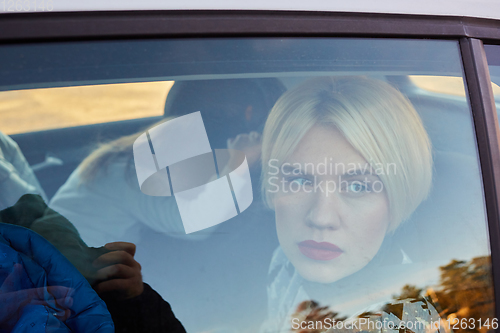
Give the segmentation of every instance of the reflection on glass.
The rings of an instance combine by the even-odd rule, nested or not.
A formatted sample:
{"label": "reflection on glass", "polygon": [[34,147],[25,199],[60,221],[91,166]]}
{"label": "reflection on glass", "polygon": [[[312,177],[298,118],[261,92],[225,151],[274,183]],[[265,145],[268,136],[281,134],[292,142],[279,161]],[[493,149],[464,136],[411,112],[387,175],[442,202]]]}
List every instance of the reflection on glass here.
{"label": "reflection on glass", "polygon": [[[293,320],[365,324],[361,329],[380,331],[375,324],[381,321],[418,320],[424,327],[444,332],[463,331],[484,333],[492,327],[493,300],[488,238],[479,165],[473,124],[464,91],[458,45],[455,41],[339,38],[238,38],[64,43],[2,46],[0,86],[9,93],[0,106],[31,105],[30,89],[65,85],[92,84],[83,104],[73,108],[67,99],[50,99],[59,105],[54,112],[70,107],[86,120],[85,107],[106,124],[94,125],[89,122],[66,122],[46,117],[42,127],[31,126],[35,118],[26,119],[26,112],[8,113],[21,126],[10,133],[46,128],[54,130],[13,135],[31,165],[43,162],[46,156],[59,158],[63,165],[48,165],[35,173],[53,208],[72,222],[87,245],[98,247],[113,241],[130,241],[138,246],[134,259],[141,263],[143,279],[168,301],[188,332],[221,332],[296,331]],[[200,111],[218,169],[206,168],[188,182],[196,184],[225,176],[223,164],[230,172],[242,164],[232,156],[220,157],[216,151],[244,151],[253,188],[253,201],[238,198],[233,185],[234,200],[247,202],[250,206],[235,217],[216,226],[186,235],[174,197],[152,197],[141,192],[134,168],[133,143],[142,133],[166,120]],[[127,99],[103,83],[126,83],[127,88],[144,81],[159,81],[141,84],[140,104],[128,103],[140,94],[127,89]],[[167,176],[175,184],[177,172],[187,175],[203,167],[196,162],[192,165],[176,165]],[[162,143],[167,150],[181,146],[169,138]],[[156,118],[146,118],[138,109],[155,110]],[[431,90],[410,78],[423,77]],[[124,103],[133,116],[121,117]],[[103,93],[112,107],[102,108]],[[7,65],[16,60],[22,71]],[[454,323],[468,320],[466,328]],[[28,94],[14,93],[23,88]],[[264,182],[265,192],[257,191]],[[63,128],[80,124],[88,126]]]}
{"label": "reflection on glass", "polygon": [[[161,82],[135,83],[53,88],[20,90],[16,91],[0,91],[0,130],[6,134],[24,133],[51,129],[102,123],[147,117],[162,116],[165,98],[174,81]],[[24,121],[18,121],[21,116]]]}
{"label": "reflection on glass", "polygon": [[[492,87],[493,92],[496,104],[500,103],[500,86],[499,88],[500,82],[500,46],[496,45],[484,45],[486,55],[489,68],[490,75]],[[497,113],[500,112],[499,106],[497,105]]]}

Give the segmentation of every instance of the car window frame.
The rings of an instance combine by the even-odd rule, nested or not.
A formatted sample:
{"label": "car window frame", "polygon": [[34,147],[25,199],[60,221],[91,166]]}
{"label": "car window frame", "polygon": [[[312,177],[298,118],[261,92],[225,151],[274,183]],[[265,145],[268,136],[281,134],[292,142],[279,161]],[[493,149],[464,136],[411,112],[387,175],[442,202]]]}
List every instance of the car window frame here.
{"label": "car window frame", "polygon": [[[488,223],[492,262],[492,271],[496,301],[500,301],[500,264],[500,234],[500,131],[483,43],[500,44],[500,20],[462,17],[398,14],[323,12],[232,10],[173,10],[169,11],[137,11],[5,14],[0,22],[0,45],[23,43],[46,43],[66,41],[84,41],[161,38],[262,37],[352,37],[429,39],[458,40],[466,85],[466,93],[472,112],[482,179]],[[500,308],[496,302],[495,316],[500,319]]]}

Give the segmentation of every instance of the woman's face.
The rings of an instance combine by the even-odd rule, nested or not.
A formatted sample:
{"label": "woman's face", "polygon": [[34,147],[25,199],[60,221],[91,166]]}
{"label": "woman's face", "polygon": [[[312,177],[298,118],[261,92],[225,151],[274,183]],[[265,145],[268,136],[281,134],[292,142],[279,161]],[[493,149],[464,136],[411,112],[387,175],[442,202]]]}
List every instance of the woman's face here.
{"label": "woman's face", "polygon": [[280,189],[275,192],[273,200],[275,209],[278,238],[283,251],[302,277],[310,281],[322,283],[331,283],[356,272],[368,264],[379,250],[389,226],[389,204],[383,184],[375,173],[371,171],[368,163],[351,145],[335,127],[315,125],[302,139],[294,152],[283,164],[280,169],[279,180]]}

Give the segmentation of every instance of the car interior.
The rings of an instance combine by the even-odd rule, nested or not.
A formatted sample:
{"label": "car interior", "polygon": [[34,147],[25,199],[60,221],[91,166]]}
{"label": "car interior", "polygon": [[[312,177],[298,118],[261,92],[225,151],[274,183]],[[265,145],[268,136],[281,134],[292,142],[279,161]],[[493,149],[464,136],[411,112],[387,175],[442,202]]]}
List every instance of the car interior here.
{"label": "car interior", "polygon": [[[407,96],[421,117],[432,142],[434,162],[434,181],[431,195],[396,233],[390,246],[403,249],[418,270],[455,257],[459,258],[468,255],[460,242],[449,243],[443,239],[463,239],[482,244],[484,229],[472,227],[485,221],[477,153],[473,126],[466,97],[436,93],[415,85],[409,75],[425,75],[462,76],[452,65],[446,65],[449,55],[438,50],[416,47],[409,41],[382,41],[387,44],[379,48],[377,39],[347,47],[350,40],[342,40],[334,47],[325,46],[319,49],[307,39],[300,39],[290,47],[286,41],[259,39],[249,42],[220,40],[209,42],[194,39],[185,41],[173,40],[165,44],[157,41],[71,43],[33,46],[8,46],[6,56],[18,59],[22,53],[23,64],[0,79],[0,90],[8,90],[166,80],[176,81],[166,98],[164,116],[54,129],[12,135],[34,170],[47,196],[51,198],[88,154],[102,143],[142,131],[159,121],[202,110],[206,129],[213,148],[225,148],[227,139],[251,131],[261,132],[269,110],[283,92],[311,77],[322,75],[367,75],[387,82]],[[264,318],[266,314],[266,287],[269,283],[267,275],[272,254],[279,244],[275,231],[273,212],[262,207],[257,210],[245,211],[230,222],[222,223],[210,237],[197,241],[170,238],[166,242],[164,235],[149,236],[144,253],[154,253],[159,247],[165,250],[168,269],[158,268],[157,275],[166,282],[162,295],[166,294],[180,319],[196,313],[198,322],[185,324],[195,332],[214,327],[222,323],[255,329],[256,318]],[[422,70],[415,63],[403,61],[411,53],[440,60]],[[259,205],[259,170],[253,170],[254,205]],[[141,57],[138,46],[148,50],[147,60]],[[186,295],[196,295],[196,302],[185,302]],[[239,295],[237,308],[232,301],[235,294]],[[333,64],[326,60],[332,57],[339,60]],[[397,63],[399,67],[390,69],[389,63]],[[372,52],[369,57],[362,53],[367,50]],[[352,54],[363,54],[357,60]],[[65,64],[57,69],[52,64]],[[272,47],[275,42],[281,47]]]}

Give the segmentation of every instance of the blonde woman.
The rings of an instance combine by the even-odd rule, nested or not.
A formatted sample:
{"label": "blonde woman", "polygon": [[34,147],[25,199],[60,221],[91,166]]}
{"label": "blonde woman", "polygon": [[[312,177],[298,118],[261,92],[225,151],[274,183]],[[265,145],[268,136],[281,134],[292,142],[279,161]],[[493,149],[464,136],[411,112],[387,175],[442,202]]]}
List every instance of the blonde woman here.
{"label": "blonde woman", "polygon": [[[336,311],[342,303],[343,290],[361,290],[377,268],[375,262],[384,242],[412,213],[427,196],[431,187],[433,165],[430,141],[418,115],[408,100],[394,88],[382,81],[361,77],[321,77],[307,81],[284,94],[274,106],[266,123],[263,135],[262,159],[263,163],[262,188],[266,204],[275,211],[276,227],[280,246],[274,253],[269,272],[271,281],[268,290],[269,319],[264,326],[264,331],[287,331],[302,327],[291,316],[302,302],[314,299]],[[394,263],[410,260],[404,250],[400,250]]]}

